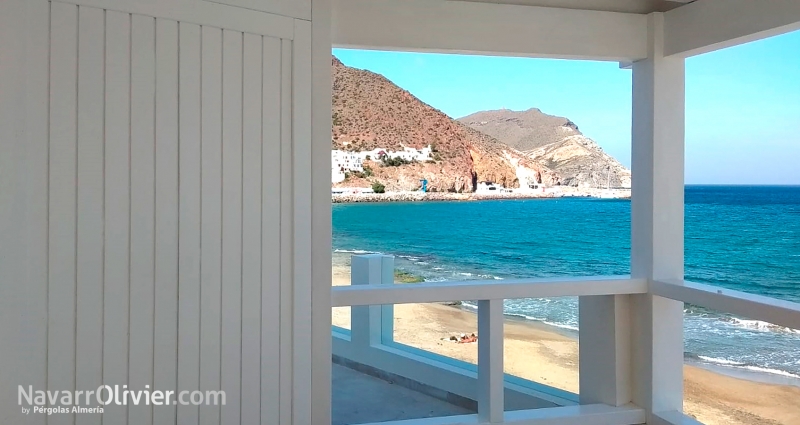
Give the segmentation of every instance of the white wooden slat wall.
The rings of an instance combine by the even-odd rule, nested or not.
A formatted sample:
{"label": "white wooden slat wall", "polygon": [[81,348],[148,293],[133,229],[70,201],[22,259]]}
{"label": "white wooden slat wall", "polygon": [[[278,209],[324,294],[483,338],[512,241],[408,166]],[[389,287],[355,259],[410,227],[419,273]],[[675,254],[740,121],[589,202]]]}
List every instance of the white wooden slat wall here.
{"label": "white wooden slat wall", "polygon": [[[296,346],[310,359],[310,335],[293,336],[297,325],[308,331],[308,324],[294,315],[310,311],[309,287],[296,288],[295,274],[309,280],[302,261],[293,250],[296,238],[310,239],[309,224],[296,227],[295,208],[299,205],[307,222],[310,198],[292,184],[300,176],[306,189],[308,177],[295,170],[309,155],[310,140],[298,149],[293,134],[306,135],[310,111],[296,114],[294,74],[306,78],[310,68],[307,39],[298,55],[295,42],[288,38],[175,20],[173,10],[169,19],[99,7],[103,1],[32,1],[26,12],[46,31],[33,55],[45,69],[30,74],[30,96],[48,97],[33,117],[41,122],[29,125],[30,133],[43,132],[45,143],[30,146],[30,164],[43,172],[41,190],[31,192],[30,210],[41,204],[42,214],[33,214],[26,232],[34,237],[26,254],[33,270],[44,269],[46,294],[30,302],[41,305],[40,327],[42,338],[30,360],[31,383],[52,390],[93,390],[102,384],[126,386],[133,390],[226,390],[226,406],[106,406],[104,415],[60,414],[35,419],[38,424],[272,424],[296,422],[304,407],[291,401],[292,394],[309,395],[307,373],[292,370]],[[305,88],[298,103],[309,109],[309,88]],[[303,22],[298,27],[310,34],[310,28]],[[45,362],[37,369],[36,358]]]}
{"label": "white wooden slat wall", "polygon": [[[202,95],[203,99],[202,124],[202,205],[201,230],[202,250],[201,309],[203,313],[201,320],[200,390],[220,389],[221,293],[221,232],[222,208],[222,52],[222,30],[210,27],[204,27],[202,37],[203,50],[202,61]],[[220,406],[200,406],[200,424],[213,424],[218,422],[220,417]]]}
{"label": "white wooden slat wall", "polygon": [[[105,68],[104,63],[104,12],[98,9],[80,8],[79,13],[79,46],[78,81],[78,156],[77,199],[78,215],[76,335],[76,388],[96,388],[102,384],[103,340],[100,336],[103,330],[103,275],[104,203],[104,138],[103,117]],[[76,424],[100,424],[100,416],[81,415],[76,417]]]}
{"label": "white wooden slat wall", "polygon": [[[156,90],[155,113],[156,119],[155,136],[156,189],[155,198],[155,259],[154,364],[153,388],[164,391],[177,389],[178,290],[178,192],[179,188],[178,159],[178,22],[156,19]],[[161,406],[153,409],[153,423],[158,424],[171,424],[176,422],[176,408],[172,406]]]}
{"label": "white wooden slat wall", "polygon": [[[77,96],[78,7],[55,3],[52,7],[51,20],[50,101],[49,203],[48,298],[48,346],[53,350],[48,350],[47,379],[48,388],[75,388],[75,317],[76,295],[76,210],[77,118],[76,114]],[[73,423],[73,418],[64,415],[52,418],[48,422],[55,425]]]}
{"label": "white wooden slat wall", "polygon": [[[130,334],[129,387],[142,388],[152,384],[153,371],[155,262],[155,47],[155,18],[134,15],[131,20],[131,123],[130,170],[131,174],[130,277]],[[128,423],[147,425],[152,424],[152,406],[129,406]]]}

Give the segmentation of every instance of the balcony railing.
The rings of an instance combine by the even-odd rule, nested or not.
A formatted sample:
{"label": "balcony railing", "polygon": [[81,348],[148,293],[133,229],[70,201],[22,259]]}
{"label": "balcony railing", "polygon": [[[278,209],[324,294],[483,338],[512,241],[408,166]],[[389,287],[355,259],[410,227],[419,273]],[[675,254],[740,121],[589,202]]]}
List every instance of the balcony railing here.
{"label": "balcony railing", "polygon": [[[352,258],[351,286],[332,287],[332,307],[351,307],[351,331],[334,329],[333,353],[349,360],[477,401],[477,414],[403,421],[410,424],[443,425],[489,423],[544,425],[590,424],[619,425],[644,424],[648,415],[645,410],[628,402],[618,406],[590,401],[610,399],[603,391],[616,391],[613,385],[591,385],[591,380],[606,376],[596,362],[580,363],[581,393],[579,397],[570,393],[505,375],[503,367],[503,300],[508,299],[577,296],[582,307],[598,297],[644,294],[674,300],[800,330],[800,304],[685,281],[677,282],[651,281],[624,276],[476,281],[431,282],[408,285],[394,285],[393,257],[380,255],[361,255]],[[393,304],[444,302],[453,300],[476,300],[478,304],[478,361],[476,366],[393,342]],[[604,340],[616,341],[616,334],[626,330],[609,328],[608,322],[584,319],[579,326],[581,339],[619,351],[626,349],[625,344],[612,343],[604,344]],[[687,425],[700,423],[676,411],[652,413],[651,422],[662,424]],[[505,397],[538,399],[537,408],[504,412]],[[616,352],[609,356],[612,362],[631,358],[625,354]]]}

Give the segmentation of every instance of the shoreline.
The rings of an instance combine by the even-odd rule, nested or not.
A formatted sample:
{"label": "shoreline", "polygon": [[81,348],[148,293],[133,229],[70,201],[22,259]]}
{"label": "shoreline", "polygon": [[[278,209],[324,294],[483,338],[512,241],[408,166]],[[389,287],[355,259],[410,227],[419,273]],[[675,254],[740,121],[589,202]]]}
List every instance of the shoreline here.
{"label": "shoreline", "polygon": [[552,199],[577,197],[582,198],[605,199],[630,199],[631,189],[603,189],[560,187],[556,190],[544,191],[529,191],[498,193],[475,192],[469,193],[434,192],[407,191],[379,193],[350,193],[332,194],[332,203],[369,203],[392,202],[434,202],[457,201],[503,200],[522,199]]}
{"label": "shoreline", "polygon": [[[684,411],[707,425],[800,424],[800,387],[776,382],[765,383],[742,376],[732,376],[721,371],[684,361]],[[507,373],[576,393],[578,392],[578,339],[569,330],[512,316],[505,316],[504,326],[505,368]],[[449,343],[441,340],[451,335],[477,332],[477,315],[474,309],[436,304],[403,304],[395,307],[395,341],[472,363],[477,362],[477,345]],[[345,266],[333,266],[333,285],[349,285],[349,268]],[[340,326],[349,323],[349,308],[336,308],[334,312],[334,324]]]}

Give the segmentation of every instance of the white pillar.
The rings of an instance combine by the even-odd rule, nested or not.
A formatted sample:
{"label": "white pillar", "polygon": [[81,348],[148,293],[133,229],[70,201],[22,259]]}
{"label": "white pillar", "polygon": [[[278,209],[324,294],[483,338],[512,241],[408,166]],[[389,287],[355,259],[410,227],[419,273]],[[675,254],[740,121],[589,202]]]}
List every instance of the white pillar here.
{"label": "white pillar", "polygon": [[[636,278],[682,280],[684,264],[684,145],[685,110],[684,59],[677,57],[664,57],[663,52],[664,26],[662,13],[655,13],[648,16],[648,59],[633,63],[632,154],[632,228],[631,261],[632,276]],[[632,401],[647,411],[648,423],[653,423],[653,412],[682,410],[683,394],[683,303],[646,294],[631,296],[632,376]]]}
{"label": "white pillar", "polygon": [[[373,305],[375,306],[351,306],[351,342],[364,348],[380,345],[386,338],[391,339],[393,328],[391,321],[393,314],[393,306]],[[351,285],[369,285],[392,284],[394,279],[394,257],[377,254],[353,256],[351,260]],[[386,331],[390,334],[385,335]]]}
{"label": "white pillar", "polygon": [[615,406],[620,406],[631,402],[630,345],[630,297],[626,295],[608,296],[584,296],[579,298],[579,394],[581,404],[602,403]]}
{"label": "white pillar", "polygon": [[503,421],[504,411],[504,326],[503,303],[502,299],[478,301],[478,418],[481,423],[499,423]]}

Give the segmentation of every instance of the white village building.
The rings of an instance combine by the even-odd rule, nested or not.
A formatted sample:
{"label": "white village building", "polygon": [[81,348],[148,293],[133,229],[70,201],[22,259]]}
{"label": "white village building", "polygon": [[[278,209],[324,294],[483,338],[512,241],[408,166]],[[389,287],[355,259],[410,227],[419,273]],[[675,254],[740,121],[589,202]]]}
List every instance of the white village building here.
{"label": "white village building", "polygon": [[[465,400],[471,408],[456,414],[384,424],[649,425],[695,425],[699,422],[683,413],[683,312],[684,302],[800,330],[799,304],[694,283],[684,279],[684,192],[685,58],[800,28],[800,0],[764,0],[3,0],[0,4],[0,392],[0,424],[128,424],[323,425],[348,422],[340,414],[369,408],[358,403],[371,392],[354,392],[334,406],[331,397],[344,395],[332,361],[353,366],[350,377],[368,371],[449,400]],[[391,258],[373,255],[353,258],[352,285],[332,287],[331,124],[331,47],[611,61],[632,72],[632,126],[631,275],[393,285]],[[579,392],[575,395],[504,373],[504,299],[579,296],[580,336]],[[401,344],[393,337],[393,304],[478,300],[478,361],[476,366]],[[101,415],[23,414],[17,386],[49,391],[94,390],[100,385],[124,385],[168,391],[226,390],[226,406],[107,405]],[[351,330],[332,329],[332,307],[352,307]],[[388,397],[376,410],[395,408],[400,399]]]}
{"label": "white village building", "polygon": [[363,170],[363,163],[364,157],[361,153],[338,150],[331,150],[331,168],[332,172],[331,179],[332,183],[339,183],[345,179],[345,173],[353,171],[362,172]]}

